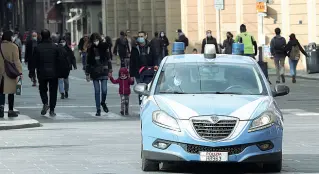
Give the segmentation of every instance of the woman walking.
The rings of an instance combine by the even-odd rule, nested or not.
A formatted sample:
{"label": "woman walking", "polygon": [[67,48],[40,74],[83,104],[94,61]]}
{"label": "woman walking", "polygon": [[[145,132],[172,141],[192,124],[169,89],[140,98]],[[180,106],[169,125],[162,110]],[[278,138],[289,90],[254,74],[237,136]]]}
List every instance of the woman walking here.
{"label": "woman walking", "polygon": [[224,52],[222,53],[227,54],[232,54],[232,44],[234,43],[233,34],[231,32],[227,32],[226,37],[228,38],[224,40],[223,45],[221,45],[221,48],[224,49]]}
{"label": "woman walking", "polygon": [[296,38],[296,37],[294,33],[292,33],[289,37],[290,39],[285,47],[285,49],[288,53],[290,70],[290,73],[292,77],[292,83],[296,83],[296,72],[297,65],[299,61],[300,57],[300,50],[307,58],[308,56],[308,55],[302,47],[299,42]]}
{"label": "woman walking", "polygon": [[5,70],[5,60],[9,62],[14,63],[18,71],[20,72],[21,76],[22,76],[22,66],[19,57],[19,50],[17,46],[12,42],[13,40],[13,32],[11,31],[7,31],[3,33],[1,46],[0,47],[0,82],[1,80],[0,89],[0,118],[3,118],[4,116],[5,94],[8,94],[8,102],[9,106],[8,117],[17,117],[18,113],[14,112],[13,107],[14,109],[14,95],[16,92],[16,86],[19,78],[21,78],[22,77],[13,78],[8,77]]}
{"label": "woman walking", "polygon": [[160,36],[159,36],[162,42],[162,46],[163,52],[162,50],[163,54],[162,52],[162,58],[166,57],[167,55],[168,57],[168,48],[167,48],[169,45],[169,41],[167,37],[166,36],[164,31],[161,31],[160,34]]}
{"label": "woman walking", "polygon": [[103,42],[99,34],[95,33],[93,33],[90,37],[90,43],[88,49],[87,65],[86,70],[86,78],[88,82],[92,79],[95,93],[95,100],[97,112],[96,111],[96,116],[101,116],[101,106],[106,113],[109,111],[107,105],[106,106],[107,87],[108,74],[112,72],[112,66],[110,58],[105,50],[109,49],[107,43]]}

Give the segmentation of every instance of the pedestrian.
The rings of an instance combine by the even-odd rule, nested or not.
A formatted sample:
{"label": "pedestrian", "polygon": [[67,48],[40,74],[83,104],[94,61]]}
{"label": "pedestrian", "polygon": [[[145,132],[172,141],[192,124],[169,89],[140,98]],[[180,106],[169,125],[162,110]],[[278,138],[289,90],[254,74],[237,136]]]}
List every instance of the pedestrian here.
{"label": "pedestrian", "polygon": [[121,100],[121,109],[120,114],[123,115],[129,115],[129,98],[131,91],[130,86],[134,84],[134,79],[130,77],[129,72],[127,68],[120,68],[119,72],[119,76],[118,79],[115,80],[110,72],[109,77],[110,79],[113,84],[119,84],[119,92]]}
{"label": "pedestrian", "polygon": [[135,38],[132,38],[131,33],[131,31],[130,30],[126,30],[126,37],[128,41],[129,49],[130,50],[132,50],[132,47],[135,41],[133,39]]}
{"label": "pedestrian", "polygon": [[[67,41],[65,37],[62,37],[59,42],[63,52],[65,53],[69,63],[69,70],[71,71],[73,66],[74,71],[75,70],[77,69],[76,60],[76,59],[73,52],[69,46],[67,45]],[[61,99],[69,98],[69,78],[67,77],[65,78],[59,78],[59,91],[61,95]]]}
{"label": "pedestrian", "polygon": [[[14,93],[16,93],[16,89],[17,83],[19,78],[22,79],[22,65],[19,59],[19,50],[17,46],[13,43],[12,44],[13,36],[13,32],[11,31],[7,31],[3,33],[2,38],[1,37],[2,42],[0,46],[0,53],[1,51],[0,58],[1,56],[0,63],[0,77],[1,81],[0,88],[0,117],[3,118],[4,116],[5,94],[8,94],[8,102],[9,106],[8,117],[17,117],[18,113],[14,112],[13,107],[14,109]],[[9,77],[5,68],[6,64],[4,60],[8,61],[9,62],[14,63],[16,70],[18,70],[21,75],[20,77],[12,78],[14,77]]]}
{"label": "pedestrian", "polygon": [[232,54],[232,45],[234,42],[233,38],[233,34],[231,32],[227,32],[226,34],[226,38],[223,43],[223,45],[221,45],[221,48],[224,49],[224,52],[222,53],[227,54]]}
{"label": "pedestrian", "polygon": [[189,44],[189,40],[188,39],[182,31],[183,30],[179,29],[177,31],[178,35],[178,39],[174,40],[177,42],[183,42],[185,47],[184,51],[185,49],[186,51],[186,49]]}
{"label": "pedestrian", "polygon": [[18,46],[19,52],[19,57],[21,63],[22,61],[21,53],[22,49],[22,44],[19,34],[19,32],[15,32],[13,38],[13,43],[14,43]]}
{"label": "pedestrian", "polygon": [[287,53],[285,50],[286,43],[286,39],[280,35],[281,33],[281,32],[280,28],[276,28],[275,31],[276,36],[271,40],[270,47],[271,54],[274,56],[274,61],[276,69],[276,75],[277,77],[276,82],[277,84],[281,82],[279,81],[282,80],[282,83],[285,83],[285,75],[284,77],[285,69],[285,59],[287,55]]}
{"label": "pedestrian", "polygon": [[[158,66],[156,60],[151,56],[150,49],[149,45],[146,44],[145,35],[146,34],[144,31],[140,31],[138,35],[138,37],[137,41],[138,45],[137,46],[132,48],[130,60],[130,67],[129,69],[131,77],[135,77],[136,83],[140,83],[140,76],[139,71],[142,67],[157,66]],[[139,96],[139,102],[141,103],[140,97],[142,96]]]}
{"label": "pedestrian", "polygon": [[[29,60],[29,65],[30,67],[29,72],[29,76],[34,76],[36,70],[39,85],[39,89],[40,95],[43,105],[43,107],[41,111],[41,115],[45,115],[50,108],[49,116],[56,116],[55,109],[57,100],[58,84],[58,78],[64,76],[65,69],[62,69],[62,67],[65,67],[65,61],[64,61],[60,50],[58,46],[54,43],[52,41],[50,37],[50,31],[46,29],[41,31],[41,41],[38,45],[34,50],[34,54],[33,59]],[[50,98],[48,100],[48,95],[47,93],[49,89],[49,94]]]}
{"label": "pedestrian", "polygon": [[128,40],[126,39],[124,31],[122,31],[120,32],[120,36],[116,41],[113,49],[113,53],[116,57],[118,55],[120,57],[121,67],[125,67],[125,58],[128,57],[128,53],[130,53]]}
{"label": "pedestrian", "polygon": [[150,42],[150,50],[151,48],[150,52],[152,53],[152,59],[156,61],[155,64],[159,65],[163,57],[162,56],[162,52],[163,48],[162,47],[162,41],[160,37],[159,39],[159,33],[157,32],[154,33],[154,37]]}
{"label": "pedestrian", "polygon": [[216,38],[215,39],[212,35],[212,31],[211,30],[207,30],[206,32],[206,36],[202,41],[202,48],[201,53],[204,54],[205,46],[207,44],[214,44],[215,46],[216,53],[219,54],[219,51]]}
{"label": "pedestrian", "polygon": [[198,54],[198,51],[195,47],[192,52],[194,54]]}
{"label": "pedestrian", "polygon": [[90,37],[90,44],[88,50],[87,64],[86,73],[86,78],[88,82],[92,79],[95,93],[95,100],[97,112],[96,111],[96,116],[101,116],[101,105],[104,111],[104,112],[108,113],[109,110],[106,103],[107,91],[107,87],[108,73],[112,73],[112,66],[110,58],[105,50],[107,50],[109,46],[105,43],[103,43],[101,38],[99,34],[97,33],[93,33]]}
{"label": "pedestrian", "polygon": [[[31,35],[31,39],[28,39],[26,43],[25,54],[25,63],[29,64],[28,65],[28,69],[30,72],[30,66],[29,61],[33,61],[31,60],[34,59],[34,50],[37,46],[38,45],[40,40],[39,40],[37,32],[33,31]],[[37,80],[36,73],[33,73],[35,74],[31,74],[34,76],[29,76],[29,78],[30,78],[32,82],[34,87],[37,85]]]}
{"label": "pedestrian", "polygon": [[168,57],[168,51],[169,41],[164,31],[161,31],[160,34],[160,38],[162,42],[162,58],[166,57],[167,55]]}
{"label": "pedestrian", "polygon": [[243,23],[240,27],[240,34],[236,36],[234,43],[240,43],[244,44],[244,56],[248,56],[254,58],[255,60],[255,56],[257,55],[258,48],[257,50],[257,43],[255,39],[251,34],[247,32],[247,29],[245,25]]}
{"label": "pedestrian", "polygon": [[290,73],[292,77],[292,83],[296,83],[296,78],[297,70],[296,72],[297,65],[299,61],[300,57],[300,50],[306,57],[310,57],[309,56],[305,51],[296,38],[295,34],[293,32],[289,37],[290,39],[285,47],[285,49],[289,58]]}
{"label": "pedestrian", "polygon": [[81,56],[81,59],[84,72],[85,71],[87,60],[87,51],[89,43],[89,39],[87,35],[84,35],[80,40],[78,46],[79,51]]}

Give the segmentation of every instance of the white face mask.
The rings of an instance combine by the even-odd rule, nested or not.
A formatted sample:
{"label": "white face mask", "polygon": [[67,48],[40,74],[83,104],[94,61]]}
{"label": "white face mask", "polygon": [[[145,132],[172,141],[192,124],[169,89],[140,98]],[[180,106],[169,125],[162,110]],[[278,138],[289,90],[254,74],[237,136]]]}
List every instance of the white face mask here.
{"label": "white face mask", "polygon": [[94,44],[97,46],[99,43],[99,41],[95,41]]}
{"label": "white face mask", "polygon": [[64,42],[62,42],[61,45],[64,46],[67,44]]}
{"label": "white face mask", "polygon": [[213,34],[209,33],[208,32],[207,37],[211,37],[212,35]]}
{"label": "white face mask", "polygon": [[164,33],[161,33],[161,37],[164,37],[165,36]]}
{"label": "white face mask", "polygon": [[13,43],[16,39],[16,37],[12,37],[12,41]]}

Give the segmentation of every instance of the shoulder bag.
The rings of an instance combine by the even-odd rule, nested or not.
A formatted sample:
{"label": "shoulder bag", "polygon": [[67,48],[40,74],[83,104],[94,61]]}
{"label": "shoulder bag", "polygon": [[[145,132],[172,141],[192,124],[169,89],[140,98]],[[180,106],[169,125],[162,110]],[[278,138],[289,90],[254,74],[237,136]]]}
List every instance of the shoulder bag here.
{"label": "shoulder bag", "polygon": [[3,54],[1,46],[0,45],[0,50],[2,57],[4,61],[4,65],[5,71],[8,77],[12,79],[16,79],[17,77],[21,75],[21,74],[16,67],[17,66],[13,63],[5,59],[5,58]]}

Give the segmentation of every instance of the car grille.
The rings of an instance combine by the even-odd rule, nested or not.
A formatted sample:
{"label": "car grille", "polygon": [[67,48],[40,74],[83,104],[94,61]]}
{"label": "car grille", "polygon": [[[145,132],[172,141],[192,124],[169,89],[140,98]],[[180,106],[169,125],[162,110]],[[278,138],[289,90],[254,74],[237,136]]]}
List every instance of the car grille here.
{"label": "car grille", "polygon": [[235,126],[236,126],[237,120],[233,119],[230,119],[220,120],[216,123],[212,123],[211,121],[202,119],[193,119],[192,122],[195,129],[198,135],[203,138],[215,141],[218,140],[226,138],[231,134]]}
{"label": "car grille", "polygon": [[185,150],[189,153],[195,154],[199,154],[201,152],[228,152],[229,155],[233,155],[241,153],[246,147],[250,146],[250,144],[240,145],[231,146],[219,147],[210,147],[206,146],[194,145],[187,144]]}

